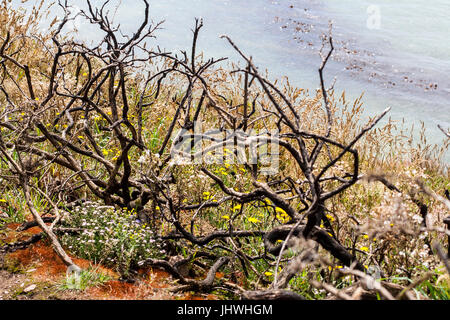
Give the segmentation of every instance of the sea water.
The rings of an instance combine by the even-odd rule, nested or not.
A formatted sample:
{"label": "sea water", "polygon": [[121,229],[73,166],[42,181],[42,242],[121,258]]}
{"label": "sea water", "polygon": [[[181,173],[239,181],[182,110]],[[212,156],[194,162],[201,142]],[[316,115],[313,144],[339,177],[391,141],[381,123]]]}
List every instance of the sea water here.
{"label": "sea water", "polygon": [[[202,18],[204,25],[198,40],[198,50],[204,52],[205,58],[216,57],[229,57],[231,61],[239,62],[239,57],[220,35],[227,34],[263,70],[268,69],[271,79],[287,76],[291,84],[314,91],[319,85],[318,68],[321,62],[319,54],[322,34],[328,34],[330,24],[336,50],[325,71],[325,78],[329,86],[336,77],[335,88],[337,92],[345,90],[347,98],[355,98],[364,93],[363,100],[367,116],[374,116],[387,107],[391,107],[390,118],[395,121],[404,121],[409,126],[413,125],[418,129],[423,121],[426,128],[428,142],[441,145],[446,136],[436,127],[450,128],[450,0],[281,0],[149,0],[151,20],[155,23],[164,20],[160,30],[156,32],[157,39],[153,43],[169,51],[190,50],[194,18]],[[111,13],[124,31],[131,33],[143,19],[143,2],[136,0],[122,1],[118,10],[111,5]],[[101,35],[83,21],[76,19],[73,25],[79,30],[78,37],[88,41],[95,40]],[[71,1],[76,8],[85,8],[84,1]],[[444,160],[449,162],[450,156],[447,152]],[[19,1],[13,1],[18,6],[25,6]],[[58,15],[58,8],[54,7],[54,13]],[[103,1],[92,1],[94,5]],[[111,1],[115,5],[121,1]]]}

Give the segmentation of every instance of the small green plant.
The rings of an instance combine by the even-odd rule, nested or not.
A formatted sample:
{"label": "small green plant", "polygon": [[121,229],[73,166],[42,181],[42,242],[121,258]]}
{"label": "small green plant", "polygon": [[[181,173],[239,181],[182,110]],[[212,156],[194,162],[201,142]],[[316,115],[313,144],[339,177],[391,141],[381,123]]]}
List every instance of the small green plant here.
{"label": "small green plant", "polygon": [[2,269],[7,271],[11,273],[17,274],[24,273],[24,270],[22,265],[18,259],[9,257],[10,256],[5,256],[4,260],[3,258],[3,262],[0,266],[0,269]]}
{"label": "small green plant", "polygon": [[113,279],[112,277],[106,274],[99,271],[98,268],[91,267],[83,271],[82,269],[80,273],[74,273],[68,274],[64,281],[60,284],[59,289],[62,290],[80,290],[82,291],[90,287],[95,287],[100,285]]}
{"label": "small green plant", "polygon": [[22,195],[15,190],[7,190],[9,191],[4,193],[0,199],[0,226],[7,223],[21,223],[25,221],[26,214],[24,201]]}
{"label": "small green plant", "polygon": [[449,276],[442,272],[435,270],[435,274],[429,279],[423,282],[415,288],[415,291],[427,297],[432,300],[450,300],[450,280]]}
{"label": "small green plant", "polygon": [[81,207],[77,207],[68,218],[63,221],[63,227],[74,228],[78,232],[75,234],[66,234],[61,237],[62,244],[71,252],[80,257],[103,264],[114,269],[125,276],[129,275],[130,270],[137,267],[139,262],[149,258],[163,258],[165,253],[162,249],[157,236],[149,226],[139,222],[133,211],[123,210],[116,210],[114,207],[106,206],[93,202],[87,202]]}

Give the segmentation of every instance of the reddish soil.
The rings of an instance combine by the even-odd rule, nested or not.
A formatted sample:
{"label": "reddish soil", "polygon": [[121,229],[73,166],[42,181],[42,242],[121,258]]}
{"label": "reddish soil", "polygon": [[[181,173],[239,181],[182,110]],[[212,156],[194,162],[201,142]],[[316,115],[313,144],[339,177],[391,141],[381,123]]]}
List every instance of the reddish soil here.
{"label": "reddish soil", "polygon": [[[118,280],[119,276],[116,272],[101,265],[97,265],[87,260],[71,256],[74,262],[80,267],[84,269],[91,267],[103,274],[110,276],[113,280],[109,281],[97,286],[88,288],[83,291],[65,290],[55,290],[51,290],[51,298],[56,299],[82,299],[109,300],[174,299],[199,300],[208,299],[218,299],[213,295],[197,296],[189,293],[181,294],[174,294],[169,289],[175,285],[174,280],[167,272],[152,268],[140,270],[138,280],[134,283],[127,283]],[[10,270],[12,264],[15,273],[0,271],[0,282],[6,283],[13,275],[18,279],[17,284],[23,285],[37,284],[37,287],[54,288],[63,283],[66,276],[66,267],[56,254],[47,241],[41,240],[25,249],[2,255],[0,262],[0,270],[2,266],[2,260],[6,262],[2,267]],[[26,240],[32,235],[42,232],[38,226],[23,232],[16,231],[20,224],[9,224],[0,232],[0,240],[6,243]],[[0,299],[19,299],[23,298],[30,299],[46,299],[50,297],[45,294],[34,293],[21,296],[19,292],[24,291],[11,285],[7,287],[9,292],[16,292],[15,296],[0,296]],[[224,275],[218,274],[218,278]]]}
{"label": "reddish soil", "polygon": [[[54,251],[48,244],[42,241],[32,245],[25,249],[14,252],[7,255],[7,259],[18,261],[23,269],[32,267],[35,270],[32,277],[44,280],[57,280],[61,278],[61,276],[65,276],[67,268]],[[97,268],[101,272],[113,277],[117,277],[117,274],[111,270],[99,265],[95,265],[86,260],[72,257],[74,263],[81,268],[85,269],[91,266]]]}

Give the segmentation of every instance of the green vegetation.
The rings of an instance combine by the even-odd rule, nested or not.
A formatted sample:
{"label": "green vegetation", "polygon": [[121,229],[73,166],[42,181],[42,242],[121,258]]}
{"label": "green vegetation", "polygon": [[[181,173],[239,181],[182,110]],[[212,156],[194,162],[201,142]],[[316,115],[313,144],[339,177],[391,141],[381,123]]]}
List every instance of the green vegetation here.
{"label": "green vegetation", "polygon": [[58,290],[80,290],[82,291],[90,287],[94,287],[99,286],[113,279],[108,275],[103,273],[96,268],[91,267],[91,268],[83,270],[78,274],[77,273],[73,273],[67,276],[63,282],[59,285]]}

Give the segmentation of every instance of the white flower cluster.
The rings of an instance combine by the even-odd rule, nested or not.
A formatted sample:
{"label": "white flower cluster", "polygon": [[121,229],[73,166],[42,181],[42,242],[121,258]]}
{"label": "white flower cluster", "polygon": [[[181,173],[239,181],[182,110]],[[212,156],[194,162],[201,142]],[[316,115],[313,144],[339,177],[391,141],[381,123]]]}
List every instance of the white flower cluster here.
{"label": "white flower cluster", "polygon": [[65,234],[61,239],[63,245],[70,249],[71,252],[83,258],[103,263],[114,268],[123,273],[127,273],[132,266],[136,266],[138,262],[150,258],[159,258],[163,257],[165,253],[161,246],[159,239],[150,226],[139,222],[134,211],[122,210],[117,210],[113,207],[105,206],[95,202],[86,202],[80,207],[75,208],[71,215],[63,221],[64,227],[76,228],[82,231],[76,234]]}

